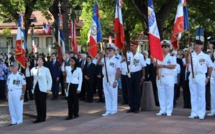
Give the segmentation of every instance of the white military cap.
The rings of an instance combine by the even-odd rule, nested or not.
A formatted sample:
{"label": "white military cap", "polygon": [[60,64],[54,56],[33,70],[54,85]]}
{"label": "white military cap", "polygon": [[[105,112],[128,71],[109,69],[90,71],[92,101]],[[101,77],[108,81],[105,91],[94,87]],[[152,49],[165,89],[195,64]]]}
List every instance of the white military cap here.
{"label": "white military cap", "polygon": [[112,49],[116,51],[117,50],[117,46],[116,48],[115,44],[111,43],[112,44],[107,44],[107,49]]}
{"label": "white military cap", "polygon": [[162,40],[161,43],[161,45],[166,45],[170,47],[171,47],[171,42],[168,40]]}

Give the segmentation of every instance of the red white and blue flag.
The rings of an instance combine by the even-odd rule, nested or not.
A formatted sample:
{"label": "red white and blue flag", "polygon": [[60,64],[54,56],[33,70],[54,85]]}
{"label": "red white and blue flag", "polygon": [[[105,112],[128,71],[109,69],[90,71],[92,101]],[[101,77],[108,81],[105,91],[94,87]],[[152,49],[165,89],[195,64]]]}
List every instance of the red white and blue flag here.
{"label": "red white and blue flag", "polygon": [[15,50],[14,50],[17,62],[19,63],[22,68],[25,68],[25,46],[24,39],[27,38],[23,35],[25,35],[24,32],[24,23],[23,14],[21,14],[18,21],[17,33],[16,40],[16,45]]}
{"label": "red white and blue flag", "polygon": [[51,34],[51,27],[50,23],[46,24],[47,23],[43,23],[43,34]]}
{"label": "red white and blue flag", "polygon": [[164,58],[162,49],[161,44],[159,32],[158,30],[156,18],[154,10],[153,2],[152,0],[148,0],[148,20],[149,36],[150,52],[152,57],[158,60],[163,61]]}
{"label": "red white and blue flag", "polygon": [[71,45],[73,51],[76,53],[78,53],[77,45],[76,36],[76,21],[71,21],[70,24],[70,39],[71,43],[72,47]]}
{"label": "red white and blue flag", "polygon": [[179,5],[178,3],[177,11],[174,24],[171,40],[171,41],[173,48],[173,49],[177,50],[179,47],[179,42],[181,38],[182,34],[182,32],[188,29],[189,29],[188,13],[186,2],[186,0],[179,0]]}
{"label": "red white and blue flag", "polygon": [[114,25],[115,42],[115,44],[118,48],[119,50],[123,50],[122,49],[124,46],[124,30],[123,25],[122,10],[122,0],[116,0],[115,16]]}
{"label": "red white and blue flag", "polygon": [[63,62],[63,54],[65,54],[65,42],[63,30],[63,18],[62,14],[57,15],[59,16],[58,19],[58,31],[59,29],[58,33],[59,31],[58,36],[58,56],[59,64],[61,65]]}
{"label": "red white and blue flag", "polygon": [[93,11],[92,24],[91,28],[89,32],[90,34],[89,38],[89,42],[88,53],[94,58],[95,58],[98,51],[97,44],[98,43],[101,41],[102,41],[102,31],[100,23],[100,19],[99,8],[97,1],[94,5]]}

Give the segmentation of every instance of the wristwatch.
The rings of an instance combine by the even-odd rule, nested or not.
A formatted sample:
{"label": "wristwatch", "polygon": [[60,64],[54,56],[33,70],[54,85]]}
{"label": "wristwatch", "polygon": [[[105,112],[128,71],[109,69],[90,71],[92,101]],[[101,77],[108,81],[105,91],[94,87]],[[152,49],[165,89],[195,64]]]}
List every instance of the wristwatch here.
{"label": "wristwatch", "polygon": [[208,79],[210,79],[210,76],[207,76]]}
{"label": "wristwatch", "polygon": [[116,80],[113,82],[118,83],[118,81]]}

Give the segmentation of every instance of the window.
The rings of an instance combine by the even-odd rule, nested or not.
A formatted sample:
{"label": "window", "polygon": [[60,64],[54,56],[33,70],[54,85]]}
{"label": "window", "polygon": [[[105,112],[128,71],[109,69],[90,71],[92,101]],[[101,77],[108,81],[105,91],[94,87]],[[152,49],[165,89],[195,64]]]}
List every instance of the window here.
{"label": "window", "polygon": [[6,41],[7,47],[10,45],[12,49],[13,47],[13,38],[11,37],[7,37]]}
{"label": "window", "polygon": [[39,37],[35,37],[34,40],[35,45],[38,49],[40,47],[39,44]]}
{"label": "window", "polygon": [[50,47],[53,43],[52,37],[47,37],[46,40],[46,46],[47,48],[50,44]]}

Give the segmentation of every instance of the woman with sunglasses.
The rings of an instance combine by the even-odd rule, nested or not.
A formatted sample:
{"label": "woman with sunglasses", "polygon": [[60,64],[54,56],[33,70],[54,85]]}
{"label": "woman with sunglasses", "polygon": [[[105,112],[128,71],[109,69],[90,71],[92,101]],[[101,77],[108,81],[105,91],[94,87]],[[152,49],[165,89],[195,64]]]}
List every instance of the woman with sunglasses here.
{"label": "woman with sunglasses", "polygon": [[83,76],[82,71],[80,67],[78,67],[78,61],[75,57],[71,57],[70,60],[70,66],[66,66],[65,71],[66,69],[67,83],[67,90],[65,91],[67,99],[68,107],[68,117],[64,119],[67,120],[69,120],[74,118],[78,118],[80,116],[78,115],[79,109],[79,104],[78,95],[81,91],[82,84],[83,78]]}

